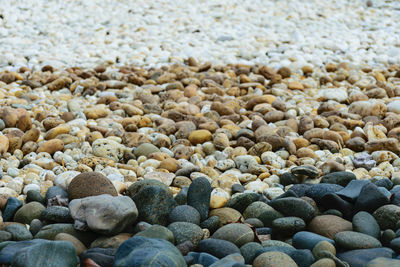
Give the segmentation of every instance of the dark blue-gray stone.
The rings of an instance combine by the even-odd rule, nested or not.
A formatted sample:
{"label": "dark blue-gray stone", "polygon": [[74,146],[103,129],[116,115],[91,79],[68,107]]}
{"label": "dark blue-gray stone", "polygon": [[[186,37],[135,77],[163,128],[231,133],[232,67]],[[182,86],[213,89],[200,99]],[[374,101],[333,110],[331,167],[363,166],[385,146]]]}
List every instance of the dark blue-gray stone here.
{"label": "dark blue-gray stone", "polygon": [[201,220],[202,221],[208,218],[209,208],[212,188],[208,180],[204,177],[199,177],[192,182],[189,187],[187,197],[187,204],[197,209],[200,214]]}
{"label": "dark blue-gray stone", "polygon": [[209,266],[210,267],[246,267],[245,262],[245,261],[242,255],[238,253],[236,253],[227,256]]}
{"label": "dark blue-gray stone", "polygon": [[307,249],[312,250],[316,244],[322,241],[326,241],[334,245],[336,244],[333,240],[323,236],[311,232],[303,231],[302,231],[297,233],[293,236],[292,243],[293,246],[298,249]]}
{"label": "dark blue-gray stone", "polygon": [[3,217],[3,221],[7,222],[12,221],[14,216],[18,209],[22,206],[22,202],[16,198],[14,197],[9,197],[7,201],[5,209],[2,216]]}
{"label": "dark blue-gray stone", "polygon": [[176,203],[172,196],[170,190],[160,186],[154,185],[149,185],[141,188],[132,198],[136,205],[139,212],[139,219],[147,222],[151,224],[168,225],[168,217],[171,212],[176,205]]}
{"label": "dark blue-gray stone", "polygon": [[292,186],[289,190],[289,191],[293,191],[299,196],[297,197],[301,197],[305,196],[305,194],[308,189],[311,185],[307,184],[296,184]]}
{"label": "dark blue-gray stone", "polygon": [[151,238],[156,238],[165,240],[171,242],[173,245],[175,242],[175,238],[173,232],[166,227],[165,226],[157,225],[153,225],[148,228],[142,231],[138,232],[135,236],[141,236]]}
{"label": "dark blue-gray stone", "polygon": [[390,244],[390,248],[392,248],[398,255],[400,252],[400,237],[396,237],[398,238],[393,238],[395,239],[391,240]]}
{"label": "dark blue-gray stone", "polygon": [[71,223],[75,220],[71,217],[70,211],[68,207],[58,206],[50,206],[43,210],[41,214],[41,220],[44,221],[56,223]]}
{"label": "dark blue-gray stone", "polygon": [[306,224],[303,219],[296,217],[285,217],[276,219],[272,222],[272,226],[273,230],[284,236],[291,236],[297,232],[304,230],[306,228]]}
{"label": "dark blue-gray stone", "polygon": [[302,219],[307,222],[311,220],[315,215],[315,210],[313,206],[306,201],[300,198],[288,197],[289,198],[284,198],[271,201],[270,206],[274,207],[273,208],[286,216],[289,216],[298,217]]}
{"label": "dark blue-gray stone", "polygon": [[177,267],[186,266],[185,260],[179,250],[169,242],[161,239],[142,237],[135,236],[123,242],[116,252],[114,267],[145,266],[166,266]]}
{"label": "dark blue-gray stone", "polygon": [[298,267],[308,267],[312,265],[314,263],[315,259],[311,251],[307,249],[298,249],[294,251],[289,253],[289,256],[297,263]]}
{"label": "dark blue-gray stone", "polygon": [[261,228],[256,228],[256,231],[258,235],[264,235],[271,234],[272,232],[272,228],[266,227],[259,227]]}
{"label": "dark blue-gray stone", "polygon": [[256,218],[262,221],[264,225],[264,226],[269,227],[272,225],[272,221],[278,218],[284,217],[282,214],[269,205],[265,203],[260,201],[257,201],[250,204],[243,213],[243,216],[245,219],[250,218]]}
{"label": "dark blue-gray stone", "polygon": [[239,184],[234,184],[231,189],[232,190],[232,194],[237,193],[243,193],[245,189],[243,185]]}
{"label": "dark blue-gray stone", "polygon": [[2,242],[9,241],[13,238],[12,237],[11,233],[10,233],[6,231],[0,230],[0,243]]}
{"label": "dark blue-gray stone", "polygon": [[201,221],[200,227],[204,229],[205,228],[209,230],[211,234],[212,233],[214,232],[219,228],[220,222],[220,220],[218,216],[212,216],[210,217],[202,222]]}
{"label": "dark blue-gray stone", "polygon": [[85,266],[84,262],[86,259],[90,259],[102,267],[113,267],[114,261],[114,256],[116,252],[117,251],[113,248],[90,248],[79,255],[80,261],[80,266]]}
{"label": "dark blue-gray stone", "polygon": [[259,200],[260,199],[260,195],[256,193],[243,193],[231,199],[227,202],[226,207],[229,207],[234,209],[240,212],[241,213],[243,213],[246,208],[252,203]]}
{"label": "dark blue-gray stone", "polygon": [[174,208],[169,215],[169,221],[170,223],[175,222],[187,222],[192,223],[198,225],[200,224],[200,215],[198,211],[194,208],[192,206],[186,205],[179,205]]}
{"label": "dark blue-gray stone", "polygon": [[20,224],[11,224],[5,228],[5,231],[9,232],[12,236],[12,240],[14,241],[18,241],[31,240],[33,237],[30,231],[24,226]]}
{"label": "dark blue-gray stone", "polygon": [[296,192],[292,190],[289,190],[284,193],[275,198],[275,200],[278,199],[282,198],[293,197],[297,198],[299,197],[296,193]]}
{"label": "dark blue-gray stone", "polygon": [[354,215],[354,216],[352,220],[353,231],[354,231],[366,234],[371,236],[379,240],[380,238],[380,228],[377,222],[373,216],[369,213],[364,211],[361,211]]}
{"label": "dark blue-gray stone", "polygon": [[19,251],[26,247],[32,246],[32,245],[41,243],[46,242],[46,240],[40,239],[32,239],[34,240],[23,241],[11,243],[12,242],[8,243],[7,244],[0,252],[0,264],[11,264],[12,261],[15,254]]}
{"label": "dark blue-gray stone", "polygon": [[379,257],[392,258],[395,256],[395,252],[392,249],[383,247],[385,248],[378,248],[364,249],[352,250],[344,252],[338,253],[337,256],[340,260],[347,262],[351,267],[365,267],[367,263],[374,259]]}
{"label": "dark blue-gray stone", "polygon": [[228,241],[217,239],[210,238],[208,239],[204,239],[199,242],[195,251],[208,253],[220,259],[228,255],[236,253],[240,253],[240,251],[238,247],[234,244]]}
{"label": "dark blue-gray stone", "polygon": [[280,175],[280,185],[281,183],[284,187],[285,186],[293,184],[299,184],[300,182],[299,178],[290,172],[287,172]]}
{"label": "dark blue-gray stone", "polygon": [[175,238],[175,242],[177,245],[182,243],[186,241],[191,241],[195,247],[202,238],[204,234],[201,228],[197,225],[192,223],[186,222],[175,222],[168,225],[168,229],[173,233]]}
{"label": "dark blue-gray stone", "polygon": [[315,184],[310,186],[307,190],[305,194],[307,196],[311,198],[318,204],[322,204],[322,199],[325,195],[330,193],[334,193],[344,188],[340,185],[334,184],[319,183],[321,184]]}
{"label": "dark blue-gray stone", "polygon": [[264,227],[264,225],[261,220],[260,220],[256,218],[249,218],[244,221],[244,223],[248,224],[256,228],[260,228]]}
{"label": "dark blue-gray stone", "polygon": [[329,193],[325,195],[324,195],[321,200],[322,206],[326,209],[333,209],[337,210],[341,212],[344,218],[349,219],[351,219],[353,212],[352,213],[353,208],[353,204],[341,198],[341,197],[334,193]]}
{"label": "dark blue-gray stone", "polygon": [[373,248],[377,248],[382,247],[382,245],[379,240],[369,235],[367,235],[362,233],[351,231],[344,231],[336,234],[334,238],[335,243],[338,248],[345,250],[364,249]]}
{"label": "dark blue-gray stone", "polygon": [[190,188],[186,187],[183,187],[179,192],[174,198],[174,199],[177,203],[179,205],[185,205],[187,202],[187,197],[188,189]]}
{"label": "dark blue-gray stone", "polygon": [[210,266],[219,260],[218,258],[208,253],[203,253],[205,252],[200,253],[196,252],[189,252],[188,255],[189,256],[193,258],[193,260],[192,264],[200,264],[204,266]]}
{"label": "dark blue-gray stone", "polygon": [[65,199],[68,199],[68,195],[67,191],[66,191],[62,188],[58,186],[52,186],[46,191],[45,200],[45,205],[49,204],[48,203],[48,200],[57,197]]}
{"label": "dark blue-gray stone", "polygon": [[390,203],[390,201],[388,197],[383,193],[379,190],[377,186],[371,183],[367,183],[362,189],[355,203],[354,208],[356,212],[361,211],[366,211],[370,213],[372,213],[377,209],[380,207]]}
{"label": "dark blue-gray stone", "polygon": [[258,243],[254,242],[250,242],[240,247],[240,251],[244,258],[246,264],[252,264],[256,256],[256,252],[260,249],[262,249],[262,245]]}
{"label": "dark blue-gray stone", "polygon": [[393,182],[389,179],[385,177],[386,178],[380,179],[374,182],[375,185],[379,187],[383,187],[387,189],[387,190],[391,190],[393,187]]}
{"label": "dark blue-gray stone", "polygon": [[35,190],[30,190],[27,192],[27,196],[26,201],[27,203],[35,201],[41,203],[41,204],[45,204],[45,198],[43,197],[42,196],[39,191]]}
{"label": "dark blue-gray stone", "polygon": [[372,183],[368,180],[352,180],[347,186],[339,191],[336,192],[337,195],[350,202],[354,202],[358,197],[363,187],[367,184]]}
{"label": "dark blue-gray stone", "polygon": [[32,245],[24,248],[18,251],[13,257],[12,266],[19,267],[40,267],[44,266],[49,267],[66,267],[77,266],[78,262],[75,248],[71,242],[63,241],[45,241],[45,242]]}
{"label": "dark blue-gray stone", "polygon": [[29,230],[32,234],[34,236],[38,233],[43,226],[43,224],[39,219],[35,219],[31,221],[30,225]]}
{"label": "dark blue-gray stone", "polygon": [[321,178],[321,183],[335,184],[340,185],[344,187],[353,180],[356,180],[356,176],[351,172],[345,171],[339,171],[341,172],[336,172],[330,173],[326,175]]}

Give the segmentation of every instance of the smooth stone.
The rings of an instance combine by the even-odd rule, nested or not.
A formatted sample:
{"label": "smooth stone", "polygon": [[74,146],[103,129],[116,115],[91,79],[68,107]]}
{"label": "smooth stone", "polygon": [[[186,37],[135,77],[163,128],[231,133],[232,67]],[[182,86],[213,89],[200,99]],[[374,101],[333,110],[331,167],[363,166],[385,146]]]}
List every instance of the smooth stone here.
{"label": "smooth stone", "polygon": [[308,197],[312,198],[318,204],[322,204],[322,199],[325,195],[330,193],[334,193],[342,189],[343,189],[343,187],[339,185],[335,184],[319,183],[321,184],[315,184],[310,186],[307,190],[305,194]]}
{"label": "smooth stone", "polygon": [[392,248],[398,255],[400,251],[400,237],[399,237],[392,239],[390,242],[390,248]]}
{"label": "smooth stone", "polygon": [[364,267],[368,264],[367,263],[376,258],[381,257],[388,258],[392,258],[395,256],[395,252],[392,249],[383,247],[384,248],[378,248],[362,249],[352,250],[344,252],[338,253],[337,256],[340,260],[347,262],[351,267]]}
{"label": "smooth stone", "polygon": [[210,238],[208,239],[204,239],[199,242],[195,251],[208,253],[220,259],[231,254],[237,253],[241,253],[238,247],[234,244],[228,241],[219,239]]}
{"label": "smooth stone", "polygon": [[272,234],[272,228],[266,227],[262,227],[260,228],[256,228],[257,234],[260,235],[267,235]]}
{"label": "smooth stone", "polygon": [[68,187],[68,196],[70,200],[78,199],[87,197],[92,196],[96,196],[106,194],[113,196],[117,196],[118,194],[113,184],[107,177],[102,174],[98,172],[86,172],[80,174],[73,178],[71,182]]}
{"label": "smooth stone", "polygon": [[[343,216],[342,212],[338,211],[340,210],[333,209],[329,209],[325,211],[321,214],[324,215],[333,215],[343,218]],[[347,217],[346,219],[348,219]]]}
{"label": "smooth stone", "polygon": [[93,241],[90,245],[91,248],[97,247],[104,248],[113,248],[118,249],[118,248],[121,244],[133,236],[129,233],[121,233],[114,236],[102,236]]}
{"label": "smooth stone", "polygon": [[304,249],[300,250],[296,250],[290,253],[289,255],[296,263],[299,267],[308,267],[312,265],[315,261],[315,259],[311,251],[307,249]]}
{"label": "smooth stone", "polygon": [[361,211],[366,211],[370,213],[372,213],[377,209],[380,207],[390,203],[390,202],[387,196],[380,191],[377,186],[371,183],[364,185],[355,203],[354,208],[356,212]]}
{"label": "smooth stone", "polygon": [[260,249],[262,249],[262,245],[258,244],[260,243],[253,242],[249,242],[251,243],[246,243],[246,244],[240,247],[240,251],[244,258],[246,264],[252,264],[256,256],[256,252]]}
{"label": "smooth stone", "polygon": [[390,242],[394,239],[396,238],[396,234],[393,230],[389,229],[387,229],[383,231],[380,238],[383,245],[383,246],[388,247],[390,246]]}
{"label": "smooth stone", "polygon": [[363,187],[367,184],[372,183],[368,180],[352,180],[347,186],[339,191],[338,191],[334,193],[338,195],[342,198],[348,201],[353,202],[357,199]]}
{"label": "smooth stone", "polygon": [[237,193],[243,193],[245,189],[243,185],[239,184],[234,184],[231,189],[232,190],[232,194]]}
{"label": "smooth stone", "polygon": [[243,213],[246,208],[252,203],[257,201],[260,199],[260,195],[256,193],[244,193],[239,195],[238,195],[231,199],[227,202],[226,207],[229,207],[235,209],[241,213]]}
{"label": "smooth stone", "polygon": [[264,227],[264,225],[261,220],[260,220],[256,218],[249,218],[244,221],[245,224],[248,224],[252,226],[252,227],[259,228]]}
{"label": "smooth stone", "polygon": [[86,247],[80,240],[73,236],[65,233],[59,233],[61,234],[57,234],[55,238],[56,241],[66,241],[72,243],[78,256],[88,249]]}
{"label": "smooth stone", "polygon": [[13,218],[18,209],[23,205],[21,201],[16,198],[12,197],[9,197],[7,200],[5,209],[2,215],[4,223],[5,222],[12,221]]}
{"label": "smooth stone", "polygon": [[73,222],[73,218],[71,216],[70,211],[67,207],[57,206],[50,206],[43,210],[41,214],[41,220],[44,221],[59,223],[69,223]]}
{"label": "smooth stone", "polygon": [[396,225],[399,220],[400,222],[400,207],[392,204],[388,204],[390,205],[386,205],[379,208],[372,214],[374,218],[375,218],[379,225],[381,230],[391,229],[393,230],[397,230]]}
{"label": "smooth stone", "polygon": [[149,154],[157,152],[160,152],[159,148],[156,146],[152,144],[148,143],[143,143],[136,147],[136,148],[133,153],[136,157],[137,158],[141,156],[143,156],[147,157]]}
{"label": "smooth stone", "polygon": [[353,214],[353,205],[349,202],[345,200],[344,200],[336,194],[334,193],[328,193],[323,196],[321,200],[321,205],[326,209],[332,209],[337,210],[342,214],[344,218],[348,219],[352,219],[351,218]]}
{"label": "smooth stone", "polygon": [[45,200],[45,204],[47,205],[51,200],[56,198],[61,199],[65,199],[68,201],[68,192],[61,187],[57,186],[52,186],[46,191]]}
{"label": "smooth stone", "polygon": [[389,179],[385,177],[386,178],[380,179],[374,182],[375,185],[379,187],[383,187],[387,189],[387,190],[391,190],[393,187],[393,182]]}
{"label": "smooth stone", "polygon": [[210,217],[202,222],[201,221],[200,227],[203,229],[208,229],[210,232],[211,233],[215,232],[219,227],[221,223],[219,217],[217,216],[210,216]]}
{"label": "smooth stone", "polygon": [[354,215],[354,216],[352,220],[353,231],[369,235],[379,240],[380,238],[380,232],[381,232],[378,224],[374,217],[369,213],[364,211],[361,211]]}
{"label": "smooth stone", "polygon": [[175,207],[176,203],[172,196],[172,194],[169,189],[155,185],[149,185],[144,187],[132,197],[136,205],[139,212],[139,219],[145,221],[151,224],[168,225],[168,217],[171,212]]}
{"label": "smooth stone", "polygon": [[192,182],[189,187],[187,197],[187,204],[195,208],[200,214],[201,221],[204,221],[208,217],[210,202],[212,188],[209,182],[206,178],[202,177],[199,177]]}
{"label": "smooth stone", "polygon": [[27,203],[36,201],[37,202],[42,203],[40,204],[45,204],[45,200],[43,196],[41,195],[39,191],[35,190],[30,190],[27,192],[27,196],[26,201]]}
{"label": "smooth stone", "polygon": [[12,240],[14,241],[18,241],[31,240],[33,237],[29,230],[24,226],[19,224],[11,224],[5,228],[5,231],[9,232],[12,236]]}
{"label": "smooth stone", "polygon": [[154,238],[163,239],[172,243],[173,244],[175,243],[175,239],[174,234],[171,230],[164,226],[158,225],[153,225],[148,228],[142,231],[137,233],[135,236],[142,236],[150,238]]}
{"label": "smooth stone", "polygon": [[2,242],[9,241],[13,238],[12,237],[11,233],[6,231],[0,230],[0,243]]}
{"label": "smooth stone", "polygon": [[315,262],[311,265],[309,266],[312,267],[336,267],[336,265],[335,261],[329,258],[323,258]]}
{"label": "smooth stone", "polygon": [[188,256],[192,257],[193,261],[191,264],[199,264],[203,266],[210,266],[215,263],[219,261],[219,259],[211,254],[202,252],[203,253],[194,252],[190,252],[189,251]]}
{"label": "smooth stone", "polygon": [[166,240],[150,238],[138,236],[135,236],[122,243],[115,255],[115,260],[114,267],[137,266],[166,266],[177,267],[186,266],[185,260],[180,252],[176,247]]}
{"label": "smooth stone", "polygon": [[94,262],[99,266],[106,267],[112,267],[114,263],[114,259],[115,249],[111,248],[90,248],[79,255],[80,261],[80,266],[84,266],[85,264],[83,263],[87,262],[87,258]]}
{"label": "smooth stone", "polygon": [[96,235],[92,232],[87,232],[79,231],[75,230],[74,225],[72,224],[66,224],[58,223],[56,224],[50,224],[42,227],[39,232],[35,235],[34,234],[34,239],[41,239],[54,240],[56,235],[60,233],[66,233],[72,235],[80,240],[86,246],[88,246],[96,237]]}
{"label": "smooth stone", "polygon": [[11,241],[0,243],[6,245],[1,249],[0,254],[0,263],[3,264],[11,264],[16,253],[27,247],[29,247],[36,244],[40,244],[44,242],[46,242],[46,240],[38,239],[35,239],[31,240],[17,242]]}
{"label": "smooth stone", "polygon": [[337,233],[345,231],[351,231],[352,229],[352,223],[340,217],[332,215],[319,215],[321,216],[316,216],[308,225],[308,230],[314,233],[333,239]]}
{"label": "smooth stone", "polygon": [[183,187],[179,192],[174,198],[174,199],[178,205],[185,205],[187,203],[187,199],[188,187]]}
{"label": "smooth stone", "polygon": [[320,175],[319,171],[316,167],[309,165],[311,166],[305,165],[301,165],[303,166],[297,166],[291,169],[291,173],[295,175],[296,176],[305,176],[310,179],[314,179],[318,177]]}
{"label": "smooth stone", "polygon": [[41,214],[41,213],[45,208],[43,205],[38,202],[31,202],[24,205],[20,208],[18,210],[15,214],[14,216],[14,220],[15,222],[19,222],[25,224],[30,224],[33,219],[39,219]]}
{"label": "smooth stone", "polygon": [[345,250],[365,249],[372,248],[377,248],[382,247],[380,241],[373,237],[362,233],[350,231],[342,231],[344,232],[337,233],[335,236],[334,240],[337,246]]}
{"label": "smooth stone", "polygon": [[32,234],[34,236],[38,233],[43,226],[43,224],[39,219],[35,219],[31,221],[30,225],[29,230]]}
{"label": "smooth stone", "polygon": [[168,225],[168,229],[172,232],[175,238],[175,242],[176,244],[180,244],[186,241],[190,241],[195,245],[193,246],[197,246],[198,242],[203,238],[204,233],[202,229],[197,225],[192,223],[186,222],[175,222]]}
{"label": "smooth stone", "polygon": [[231,208],[223,207],[225,208],[220,208],[211,210],[209,216],[218,216],[220,222],[220,226],[231,223],[242,222],[243,220],[242,214],[241,214],[237,211]]}
{"label": "smooth stone", "polygon": [[293,259],[284,253],[276,251],[269,251],[271,252],[266,252],[258,256],[255,259],[253,263],[253,267],[267,267],[272,266],[270,267],[276,266],[297,267],[299,267],[298,266]]}
{"label": "smooth stone", "polygon": [[325,241],[330,243],[335,246],[335,242],[333,240],[323,236],[311,232],[303,231],[302,231],[297,233],[293,236],[292,243],[293,246],[298,249],[306,249],[313,250],[314,247],[320,242]]}
{"label": "smooth stone", "polygon": [[252,229],[248,226],[244,224],[232,223],[233,224],[228,224],[218,229],[210,238],[221,239],[232,242],[233,243],[237,246],[240,247],[247,243],[252,242],[253,242],[254,238],[254,233]]}
{"label": "smooth stone", "polygon": [[282,198],[292,197],[299,198],[299,196],[294,192],[295,191],[289,190],[284,193],[280,195],[275,198],[274,199],[274,200]]}
{"label": "smooth stone", "polygon": [[247,207],[243,213],[243,217],[246,219],[251,218],[256,218],[263,222],[264,226],[268,227],[272,226],[272,221],[273,221],[278,218],[284,217],[282,214],[269,205],[265,203],[260,201],[257,201],[252,203]]}
{"label": "smooth stone", "polygon": [[313,206],[304,200],[299,198],[287,197],[289,198],[283,198],[272,201],[271,201],[270,205],[275,209],[280,212],[286,216],[289,216],[298,217],[302,219],[307,222],[309,222],[315,215],[315,210]]}
{"label": "smooth stone", "polygon": [[293,184],[298,184],[300,181],[298,177],[290,172],[286,172],[279,176],[280,180],[279,179],[281,185],[285,186]]}
{"label": "smooth stone", "polygon": [[284,218],[279,218],[274,220],[272,223],[272,228],[279,233],[285,236],[291,236],[296,233],[305,229],[306,227],[306,223],[301,218],[295,217],[282,217]]}
{"label": "smooth stone", "polygon": [[209,266],[210,267],[246,267],[244,258],[241,254],[237,253],[235,253],[227,256]]}
{"label": "smooth stone", "polygon": [[400,266],[400,260],[398,259],[391,259],[382,257],[378,257],[370,261],[366,266],[367,267],[389,267]]}
{"label": "smooth stone", "polygon": [[342,186],[345,187],[350,181],[355,180],[356,180],[356,176],[351,172],[347,171],[339,171],[341,172],[336,172],[330,173],[326,175],[321,178],[321,183],[337,184]]}
{"label": "smooth stone", "polygon": [[292,186],[291,186],[289,190],[290,191],[294,191],[298,197],[302,197],[306,195],[306,191],[308,190],[311,185],[309,184],[296,184]]}
{"label": "smooth stone", "polygon": [[168,186],[157,180],[151,179],[147,179],[145,180],[141,180],[134,183],[128,187],[127,191],[127,195],[132,198],[140,191],[146,186],[155,186],[160,187],[171,193]]}
{"label": "smooth stone", "polygon": [[33,245],[20,250],[15,255],[13,259],[12,266],[41,267],[39,266],[58,267],[65,267],[76,266],[78,262],[75,249],[72,243],[64,241],[47,241],[47,242],[40,244]]}
{"label": "smooth stone", "polygon": [[312,250],[312,252],[315,258],[318,259],[323,258],[326,256],[326,252],[328,252],[332,254],[332,255],[336,255],[336,249],[334,245],[333,244],[326,241],[321,241],[317,243]]}
{"label": "smooth stone", "polygon": [[179,205],[181,206],[176,206],[171,212],[169,215],[169,221],[170,223],[175,222],[187,222],[192,223],[198,225],[200,224],[200,215],[198,211],[194,208],[188,205]]}
{"label": "smooth stone", "polygon": [[119,233],[127,227],[135,222],[138,216],[138,210],[132,199],[126,196],[119,196],[113,197],[113,196],[104,194],[104,195],[93,196],[72,200],[69,204],[69,209],[72,217],[75,221],[75,226],[77,230],[87,227],[94,232],[107,235],[111,235]]}
{"label": "smooth stone", "polygon": [[185,256],[190,252],[194,250],[194,244],[190,241],[186,241],[177,245],[176,246],[181,253],[181,254]]}

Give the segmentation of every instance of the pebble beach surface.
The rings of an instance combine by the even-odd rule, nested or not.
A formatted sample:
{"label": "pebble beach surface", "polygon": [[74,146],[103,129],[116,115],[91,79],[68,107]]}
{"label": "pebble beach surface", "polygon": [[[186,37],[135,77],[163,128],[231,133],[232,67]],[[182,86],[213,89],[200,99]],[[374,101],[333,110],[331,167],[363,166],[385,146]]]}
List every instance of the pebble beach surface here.
{"label": "pebble beach surface", "polygon": [[[0,7],[0,135],[0,264],[16,266],[177,266],[215,267],[266,266],[399,266],[400,262],[400,63],[398,1],[309,1],[305,4],[295,1],[216,2],[197,3],[144,1],[133,8],[125,1],[54,1],[35,5],[30,1],[9,1]],[[177,6],[186,15],[176,14]]]}

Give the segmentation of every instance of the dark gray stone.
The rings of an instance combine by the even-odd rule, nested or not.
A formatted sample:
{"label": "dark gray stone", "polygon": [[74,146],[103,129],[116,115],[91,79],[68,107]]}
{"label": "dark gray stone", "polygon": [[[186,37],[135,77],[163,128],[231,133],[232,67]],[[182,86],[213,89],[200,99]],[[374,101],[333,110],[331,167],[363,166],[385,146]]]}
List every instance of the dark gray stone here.
{"label": "dark gray stone", "polygon": [[377,186],[371,183],[367,183],[362,189],[355,203],[354,208],[356,212],[361,211],[366,211],[370,213],[374,213],[373,212],[380,207],[390,203],[390,202],[387,196],[380,191]]}
{"label": "dark gray stone", "polygon": [[316,203],[320,205],[323,204],[322,199],[325,195],[330,193],[334,193],[344,188],[343,187],[339,185],[335,184],[320,183],[322,184],[314,184],[310,186],[307,190],[305,194],[308,197],[312,198]]}
{"label": "dark gray stone", "polygon": [[250,204],[243,213],[243,217],[246,219],[251,218],[256,218],[263,222],[264,226],[268,227],[272,226],[272,221],[278,218],[279,218],[283,217],[282,213],[279,212],[272,207],[265,203],[263,202],[257,201]]}
{"label": "dark gray stone", "polygon": [[202,238],[204,234],[201,228],[197,225],[192,223],[186,222],[175,222],[168,225],[168,229],[174,234],[176,244],[180,244],[186,241],[190,241],[196,246]]}
{"label": "dark gray stone", "polygon": [[173,232],[166,227],[165,226],[157,225],[153,225],[148,228],[142,231],[137,233],[135,236],[141,236],[151,238],[156,238],[165,240],[171,242],[173,245],[175,242],[175,238]]}
{"label": "dark gray stone", "polygon": [[198,225],[200,224],[200,215],[198,211],[196,209],[191,206],[187,205],[179,205],[181,206],[176,206],[171,212],[169,215],[169,221],[170,223],[175,222],[187,222],[192,223]]}
{"label": "dark gray stone", "polygon": [[355,180],[356,180],[356,176],[351,172],[347,171],[339,171],[341,172],[336,172],[330,173],[326,175],[321,178],[321,183],[337,184],[345,187],[350,181]]}
{"label": "dark gray stone", "polygon": [[337,195],[350,202],[354,202],[358,197],[362,189],[366,184],[371,183],[369,180],[352,180],[347,186],[339,191],[336,192]]}
{"label": "dark gray stone", "polygon": [[263,247],[258,243],[254,242],[250,242],[240,247],[240,251],[244,258],[246,264],[252,264],[255,258],[256,252]]}
{"label": "dark gray stone", "polygon": [[285,186],[293,184],[299,184],[300,182],[299,178],[293,174],[289,172],[287,172],[280,175],[280,185],[281,183],[284,187]]}
{"label": "dark gray stone", "polygon": [[153,185],[143,186],[140,191],[135,194],[132,198],[136,205],[139,212],[139,219],[147,222],[151,224],[168,225],[168,217],[171,212],[176,205],[176,203],[172,196],[172,194],[168,188],[167,191],[164,187]]}
{"label": "dark gray stone", "polygon": [[73,222],[73,218],[71,216],[69,208],[61,206],[50,206],[43,210],[41,214],[41,220],[56,223],[69,223]]}
{"label": "dark gray stone", "polygon": [[334,240],[337,246],[337,247],[341,248],[345,250],[365,249],[372,248],[377,248],[382,247],[380,241],[373,237],[362,233],[351,231],[344,231],[336,234]]}
{"label": "dark gray stone", "polygon": [[344,218],[348,219],[352,219],[351,218],[353,214],[353,204],[341,198],[341,197],[334,193],[328,193],[323,196],[321,200],[321,205],[326,209],[334,209],[340,211]]}
{"label": "dark gray stone", "polygon": [[12,235],[11,233],[6,231],[0,230],[0,244],[1,242],[10,241],[12,239]]}
{"label": "dark gray stone", "polygon": [[43,224],[39,219],[35,219],[31,221],[30,225],[29,230],[32,234],[34,236],[39,232],[43,225]]}
{"label": "dark gray stone", "polygon": [[11,224],[5,228],[5,231],[9,232],[12,236],[12,240],[14,241],[18,241],[31,240],[33,237],[29,230],[24,226],[19,224]]}
{"label": "dark gray stone", "polygon": [[354,215],[354,216],[352,220],[353,230],[354,231],[366,234],[371,236],[379,240],[380,238],[380,229],[378,224],[374,217],[369,213],[367,212],[361,211]]}
{"label": "dark gray stone", "polygon": [[289,198],[276,199],[278,200],[271,201],[270,205],[275,209],[280,212],[286,216],[289,216],[298,217],[302,219],[306,222],[310,221],[315,215],[315,210],[313,206],[304,200],[299,198],[287,197]]}
{"label": "dark gray stone", "polygon": [[303,231],[302,231],[297,233],[293,236],[292,243],[293,246],[298,249],[307,249],[312,250],[316,244],[322,241],[326,241],[334,245],[336,244],[333,240],[323,236],[311,232]]}
{"label": "dark gray stone", "polygon": [[305,196],[306,192],[311,185],[309,184],[296,184],[292,186],[289,190],[290,191],[294,191],[298,197],[302,197]]}
{"label": "dark gray stone", "polygon": [[344,252],[338,253],[337,256],[340,260],[347,262],[351,267],[364,267],[368,264],[367,263],[374,259],[379,257],[392,258],[395,256],[395,252],[391,249],[387,248],[373,248],[369,249],[364,249],[352,250]]}
{"label": "dark gray stone", "polygon": [[302,219],[298,217],[283,217],[285,218],[281,218],[275,219],[272,223],[272,228],[280,234],[284,236],[291,236],[296,233],[305,229],[306,228],[306,224],[303,219]]}
{"label": "dark gray stone", "polygon": [[30,190],[27,192],[27,196],[26,201],[27,203],[36,201],[37,202],[42,203],[40,204],[45,204],[45,198],[43,198],[39,191],[35,190]]}
{"label": "dark gray stone", "polygon": [[252,229],[248,226],[244,224],[234,223],[230,224],[228,224],[223,226],[216,231],[211,237],[217,239],[221,239],[232,242],[233,243],[239,247],[247,243],[255,241],[254,240],[254,233]]}
{"label": "dark gray stone", "polygon": [[234,197],[227,202],[226,207],[229,207],[234,209],[240,212],[241,213],[243,213],[246,208],[252,203],[257,201],[260,199],[260,195],[256,193],[245,193]]}
{"label": "dark gray stone", "polygon": [[375,218],[379,225],[381,230],[391,229],[393,230],[397,230],[396,225],[397,223],[400,219],[400,207],[392,204],[388,204],[390,205],[386,205],[379,208],[372,214],[374,218]]}
{"label": "dark gray stone", "polygon": [[237,253],[241,253],[238,247],[234,244],[228,241],[224,240],[210,238],[208,239],[204,239],[199,242],[196,250],[199,252],[203,252],[208,253],[220,259],[231,254]]}
{"label": "dark gray stone", "polygon": [[3,221],[7,222],[12,221],[13,218],[15,214],[20,207],[22,207],[22,202],[16,198],[14,197],[9,197],[7,201],[5,209],[2,215],[3,219]]}
{"label": "dark gray stone", "polygon": [[201,221],[203,221],[208,218],[209,208],[212,188],[209,182],[206,178],[202,177],[199,177],[192,182],[189,187],[187,198],[187,204],[193,207],[198,210],[199,214],[200,212]]}

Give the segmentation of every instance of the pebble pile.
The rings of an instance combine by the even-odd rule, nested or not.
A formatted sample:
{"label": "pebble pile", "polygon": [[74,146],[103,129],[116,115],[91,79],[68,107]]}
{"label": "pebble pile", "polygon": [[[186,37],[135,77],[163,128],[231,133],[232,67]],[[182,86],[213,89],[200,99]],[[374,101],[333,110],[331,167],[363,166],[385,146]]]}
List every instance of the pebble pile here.
{"label": "pebble pile", "polygon": [[1,167],[0,207],[2,214],[0,228],[0,263],[16,266],[75,266],[80,262],[81,266],[239,266],[394,266],[400,263],[400,69],[396,64],[386,68],[351,68],[345,63],[328,63],[322,69],[306,65],[298,69],[284,67],[277,69],[262,65],[200,63],[193,58],[188,58],[185,63],[155,68],[128,66],[117,68],[98,66],[93,69],[70,68],[58,69],[48,65],[35,72],[24,66],[16,72],[0,72],[0,137]]}
{"label": "pebble pile", "polygon": [[191,56],[203,62],[210,60],[219,64],[238,63],[251,64],[260,63],[276,68],[292,64],[298,67],[308,64],[319,67],[328,62],[346,62],[358,65],[387,65],[400,62],[400,2],[395,0],[309,0],[305,1],[283,0],[214,0],[200,1],[194,0],[154,1],[142,0],[79,0],[69,1],[3,0],[0,6],[0,68],[11,68],[25,66],[39,69],[47,64],[59,68],[63,67],[78,66],[93,68],[97,65],[110,63],[126,65],[131,64],[153,67],[182,61]]}

